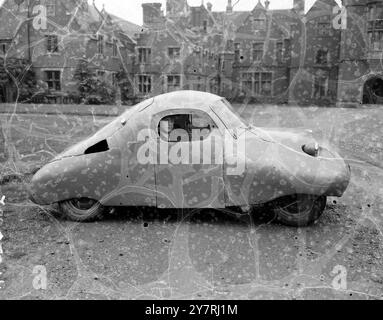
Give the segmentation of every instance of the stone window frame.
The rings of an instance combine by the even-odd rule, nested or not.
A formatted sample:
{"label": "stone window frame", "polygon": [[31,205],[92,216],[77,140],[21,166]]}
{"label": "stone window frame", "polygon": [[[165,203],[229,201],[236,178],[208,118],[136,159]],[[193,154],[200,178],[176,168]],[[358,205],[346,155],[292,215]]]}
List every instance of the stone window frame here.
{"label": "stone window frame", "polygon": [[203,31],[206,33],[208,29],[208,20],[204,19],[206,20],[203,20]]}
{"label": "stone window frame", "polygon": [[[381,52],[379,51],[383,50],[383,30],[377,30],[373,28],[373,29],[367,31],[368,41],[369,50]],[[378,39],[379,37],[378,41],[375,40],[377,36]]]}
{"label": "stone window frame", "polygon": [[[167,55],[170,60],[175,60],[180,59],[181,55],[181,47],[177,46],[169,46],[167,51]],[[174,54],[175,50],[176,52],[178,49],[178,54]],[[171,53],[172,50],[172,55]]]}
{"label": "stone window frame", "polygon": [[235,42],[234,45],[234,62],[238,63],[241,62],[241,58],[242,52],[241,43],[239,42]]}
{"label": "stone window frame", "polygon": [[267,20],[265,16],[260,16],[258,17],[253,17],[251,22],[253,31],[254,30],[258,30],[262,31],[266,30],[267,22]]}
{"label": "stone window frame", "polygon": [[[58,54],[60,53],[60,49],[59,45],[60,41],[59,35],[54,33],[47,33],[49,34],[45,34],[46,46],[46,52],[49,54]],[[53,40],[53,44],[52,42]]]}
{"label": "stone window frame", "polygon": [[369,49],[373,51],[379,51],[383,50],[383,5],[378,3],[368,5],[367,30],[367,36]]}
{"label": "stone window frame", "polygon": [[[381,4],[377,3],[373,3],[368,5],[368,15],[367,17],[368,21],[372,21],[381,20],[383,19],[383,7]],[[378,8],[380,11],[380,16],[378,13]]]}
{"label": "stone window frame", "polygon": [[[322,48],[316,49],[315,53],[314,62],[315,65],[329,65],[331,61],[331,57],[330,50],[328,48],[324,48],[320,47]],[[318,60],[320,51],[321,52],[326,52],[326,54],[325,61],[322,62]]]}
{"label": "stone window frame", "polygon": [[12,40],[8,39],[0,39],[0,55],[6,55],[12,43]]}
{"label": "stone window frame", "polygon": [[[329,87],[330,77],[328,73],[327,72],[323,74],[313,74],[312,77],[312,99],[320,99],[329,97]],[[319,97],[316,96],[316,84],[318,83],[317,80],[319,78],[325,79],[324,88],[324,95],[322,95],[319,91]],[[320,91],[320,87],[321,87],[319,84],[318,88]]]}
{"label": "stone window frame", "polygon": [[[55,91],[61,91],[62,89],[62,79],[63,73],[62,69],[54,68],[45,68],[40,71],[44,72],[45,80],[45,81],[47,84],[49,89],[53,89]],[[55,73],[59,73],[59,77],[57,78],[55,77],[49,78],[49,72]],[[58,87],[57,85],[58,83]]]}
{"label": "stone window frame", "polygon": [[[165,80],[166,78],[166,90],[167,92],[171,92],[169,89],[169,77],[173,77],[174,78],[172,82],[172,88],[176,89],[172,91],[181,90],[183,85],[182,76],[181,74],[167,74]],[[178,83],[179,86],[177,86],[173,84],[178,82],[176,81],[175,83],[174,80],[178,77],[179,80]]]}
{"label": "stone window frame", "polygon": [[[254,62],[261,62],[263,59],[265,51],[265,42],[263,41],[254,41],[252,42],[251,61]],[[255,53],[261,53],[259,57],[258,55],[256,56],[260,59],[255,59]],[[262,49],[262,50],[260,49],[261,47]],[[255,46],[260,46],[258,47]]]}
{"label": "stone window frame", "polygon": [[113,37],[112,40],[112,57],[116,58],[117,56],[118,58],[118,39]]}
{"label": "stone window frame", "polygon": [[[285,44],[284,40],[277,40],[275,44],[275,59],[276,63],[284,63],[285,61]],[[279,48],[279,45],[281,45],[281,48]]]}
{"label": "stone window frame", "polygon": [[107,74],[106,70],[102,69],[97,69],[96,72],[97,79],[98,78],[102,80],[105,80],[106,78],[106,74]]}
{"label": "stone window frame", "polygon": [[213,77],[209,79],[207,79],[208,92],[215,94],[218,94],[219,90],[219,83],[217,77]]}
{"label": "stone window frame", "polygon": [[[241,72],[240,77],[240,83],[241,91],[243,91],[243,83],[246,82],[251,83],[251,95],[254,96],[273,97],[274,95],[274,84],[273,86],[274,73],[273,71],[259,70],[255,71],[247,71]],[[263,87],[263,83],[267,83],[265,82],[270,82],[270,93],[268,94],[264,94],[262,87]],[[271,75],[271,76],[270,80],[264,80],[264,78],[263,78],[265,74]],[[247,79],[243,76],[248,75]]]}
{"label": "stone window frame", "polygon": [[6,55],[7,51],[7,44],[4,42],[0,42],[1,50],[0,54],[5,55]]}
{"label": "stone window frame", "polygon": [[105,36],[102,34],[97,34],[97,54],[100,56],[104,56],[105,52]]}
{"label": "stone window frame", "polygon": [[318,31],[317,31],[319,36],[325,37],[327,36],[331,36],[332,30],[332,26],[331,21],[318,21],[316,26]]}
{"label": "stone window frame", "polygon": [[137,49],[137,55],[138,63],[141,64],[151,64],[152,56],[152,48],[150,47],[142,46],[138,46]]}
{"label": "stone window frame", "polygon": [[118,80],[117,78],[118,72],[116,72],[112,71],[111,73],[110,71],[111,77],[111,82],[113,87],[117,88],[118,86]]}
{"label": "stone window frame", "polygon": [[[146,95],[151,93],[153,89],[153,80],[151,75],[149,74],[137,74],[136,77],[138,93],[142,95]],[[139,81],[144,78],[142,77],[146,77],[149,82],[143,83],[145,82]],[[144,90],[144,88],[148,89],[148,90]],[[149,89],[148,88],[149,86]]]}
{"label": "stone window frame", "polygon": [[57,5],[56,0],[45,0],[44,3],[44,4],[46,8],[47,16],[50,17],[55,17],[56,15],[56,9]]}

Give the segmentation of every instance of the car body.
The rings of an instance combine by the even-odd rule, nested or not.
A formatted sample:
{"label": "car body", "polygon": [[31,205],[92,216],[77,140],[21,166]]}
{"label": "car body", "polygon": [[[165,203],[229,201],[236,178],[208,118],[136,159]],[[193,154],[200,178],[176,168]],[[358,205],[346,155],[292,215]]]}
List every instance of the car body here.
{"label": "car body", "polygon": [[[133,107],[94,135],[63,152],[36,173],[31,182],[31,200],[39,205],[72,202],[72,208],[81,206],[73,204],[73,199],[92,199],[90,207],[85,205],[84,210],[91,209],[95,204],[99,207],[132,206],[145,206],[161,208],[209,208],[246,207],[274,202],[283,199],[304,195],[304,199],[315,198],[310,204],[320,198],[323,208],[323,198],[329,196],[342,197],[350,181],[351,169],[334,150],[319,145],[308,131],[257,128],[249,125],[237,115],[228,102],[223,98],[212,94],[193,91],[177,91],[149,99]],[[205,134],[195,139],[190,135],[184,139],[170,133],[182,129],[190,134],[198,129]],[[210,161],[204,161],[204,155],[210,151],[204,147],[204,140],[208,140],[214,137],[210,153]],[[175,156],[178,161],[164,161],[166,154]],[[87,221],[85,210],[83,220],[79,210],[79,217],[74,220]],[[182,151],[188,155],[179,156]]]}

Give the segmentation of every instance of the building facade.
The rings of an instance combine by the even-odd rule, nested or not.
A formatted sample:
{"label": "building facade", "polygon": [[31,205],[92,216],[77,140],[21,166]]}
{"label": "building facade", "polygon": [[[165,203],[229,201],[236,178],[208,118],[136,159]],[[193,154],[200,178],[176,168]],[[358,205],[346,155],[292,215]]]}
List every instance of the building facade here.
{"label": "building facade", "polygon": [[[293,8],[284,10],[271,10],[269,1],[254,0],[254,8],[250,11],[236,11],[231,0],[227,0],[227,9],[222,12],[214,11],[212,3],[189,6],[187,0],[167,0],[165,9],[161,3],[146,3],[142,4],[144,25],[140,27],[110,14],[83,0],[6,0],[0,10],[0,60],[12,57],[26,60],[33,69],[39,82],[44,84],[56,95],[67,95],[77,90],[77,84],[74,74],[80,60],[85,58],[93,70],[108,83],[115,84],[117,74],[123,70],[127,78],[123,88],[125,95],[140,99],[175,90],[188,89],[212,92],[232,100],[265,103],[309,105],[337,105],[341,106],[379,103],[383,103],[383,71],[380,61],[383,48],[383,0],[343,0],[341,7],[335,0],[317,0],[311,8],[305,11],[305,0],[294,0]],[[3,87],[0,81],[0,97],[2,101],[15,99],[17,88],[11,86]],[[40,18],[42,5],[45,9],[46,21]]]}
{"label": "building facade", "polygon": [[[78,81],[73,77],[80,62],[86,60],[90,70],[112,85],[116,85],[116,75],[124,68],[129,76],[132,72],[135,43],[130,33],[123,26],[104,10],[98,10],[96,6],[82,0],[19,0],[6,0],[0,10],[0,46],[1,50],[0,57],[4,60],[14,58],[26,60],[34,72],[37,82],[45,86],[55,100],[77,94]],[[2,89],[2,100],[15,101],[17,92],[9,85]]]}
{"label": "building facade", "polygon": [[350,0],[345,0],[345,6],[348,12],[347,27],[342,33],[339,70],[339,76],[338,99],[342,104],[347,103],[383,103],[383,67],[381,63],[383,48],[383,1],[372,1],[366,0],[362,1]]}
{"label": "building facade", "polygon": [[[344,0],[342,7],[334,0],[319,0],[305,13],[305,0],[294,0],[293,8],[285,10],[270,10],[270,1],[262,2],[255,0],[254,9],[247,12],[240,12],[233,10],[233,2],[228,0],[226,12],[214,12],[211,2],[197,6],[189,6],[186,0],[168,0],[165,15],[159,3],[143,5],[145,29],[137,38],[137,45],[135,71],[136,94],[143,96],[165,92],[175,89],[198,89],[220,94],[230,99],[258,102],[285,103],[304,105],[351,105],[377,103],[383,102],[382,73],[380,59],[383,47],[383,1],[361,0]],[[142,56],[144,48],[150,48],[150,59],[143,64]],[[176,52],[177,59],[169,58]],[[143,86],[144,82],[149,82],[150,86]]]}

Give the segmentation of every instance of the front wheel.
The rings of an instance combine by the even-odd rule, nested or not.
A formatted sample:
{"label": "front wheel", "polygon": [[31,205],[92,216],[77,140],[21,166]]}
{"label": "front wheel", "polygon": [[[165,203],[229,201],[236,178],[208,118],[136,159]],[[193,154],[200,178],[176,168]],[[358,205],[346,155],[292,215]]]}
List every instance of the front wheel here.
{"label": "front wheel", "polygon": [[73,199],[61,202],[58,204],[61,212],[69,219],[76,222],[89,222],[94,221],[101,218],[105,211],[105,207],[104,207],[97,201],[90,199],[84,198],[79,199]]}
{"label": "front wheel", "polygon": [[274,212],[277,216],[278,220],[284,224],[289,226],[298,227],[308,226],[318,220],[325,210],[327,199],[325,196],[301,195],[294,195],[277,200],[274,205]]}

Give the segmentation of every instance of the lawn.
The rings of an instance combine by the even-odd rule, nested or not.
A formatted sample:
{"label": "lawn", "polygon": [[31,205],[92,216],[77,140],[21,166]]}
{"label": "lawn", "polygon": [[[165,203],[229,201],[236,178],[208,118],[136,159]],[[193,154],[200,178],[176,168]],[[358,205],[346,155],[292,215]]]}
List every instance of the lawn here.
{"label": "lawn", "polygon": [[[4,152],[8,159],[2,159],[3,166],[1,172],[2,177],[8,174],[23,174],[32,172],[68,147],[94,133],[114,118],[110,116],[95,116],[93,113],[102,114],[102,108],[81,106],[81,112],[76,114],[77,106],[67,107],[51,105],[38,109],[30,109],[18,107],[19,113],[14,114],[0,113],[0,154]],[[274,127],[312,129],[315,137],[321,141],[329,142],[345,157],[351,161],[361,161],[381,168],[383,159],[383,107],[377,108],[344,109],[336,108],[303,108],[286,106],[254,105],[234,105],[235,109],[246,119],[253,124],[260,127]],[[123,109],[105,105],[105,114],[116,115],[121,113]],[[39,110],[46,113],[40,115]],[[50,112],[46,111],[49,106]]]}

